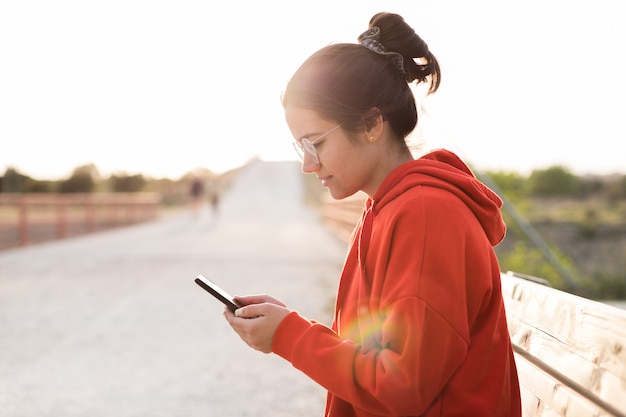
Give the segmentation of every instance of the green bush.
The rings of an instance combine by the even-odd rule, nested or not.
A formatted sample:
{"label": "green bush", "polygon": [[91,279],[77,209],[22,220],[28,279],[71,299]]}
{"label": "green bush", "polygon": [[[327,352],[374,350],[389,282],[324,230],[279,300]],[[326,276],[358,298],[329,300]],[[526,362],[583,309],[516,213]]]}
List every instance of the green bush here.
{"label": "green bush", "polygon": [[556,288],[562,288],[564,284],[563,280],[558,272],[545,258],[539,249],[528,247],[526,243],[520,240],[515,245],[512,251],[502,254],[499,260],[502,271],[512,271],[528,275],[539,277],[548,281]]}
{"label": "green bush", "polygon": [[554,166],[544,170],[536,170],[531,173],[528,181],[529,193],[536,196],[552,197],[575,196],[579,190],[580,184],[580,178],[570,172],[565,168],[561,166]]}
{"label": "green bush", "polygon": [[520,201],[526,198],[528,193],[527,186],[527,179],[518,173],[500,171],[498,172],[490,172],[487,174],[505,196],[512,201]]}

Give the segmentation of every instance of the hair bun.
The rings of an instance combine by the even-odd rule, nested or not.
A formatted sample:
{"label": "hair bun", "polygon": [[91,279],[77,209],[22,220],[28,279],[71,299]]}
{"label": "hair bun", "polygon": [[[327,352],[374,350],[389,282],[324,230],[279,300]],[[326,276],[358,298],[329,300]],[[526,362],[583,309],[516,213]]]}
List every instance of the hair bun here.
{"label": "hair bun", "polygon": [[386,12],[381,12],[374,15],[370,20],[369,24],[370,30],[374,28],[378,28],[378,32],[376,40],[383,48],[387,54],[399,54],[402,58],[402,71],[407,82],[412,82],[416,80],[419,82],[426,82],[430,76],[431,85],[429,91],[431,93],[437,90],[441,77],[439,64],[435,57],[430,51],[426,43],[404,20],[400,15]]}
{"label": "hair bun", "polygon": [[399,52],[388,51],[386,47],[379,41],[380,33],[380,28],[376,26],[372,26],[358,37],[359,43],[363,46],[378,54],[389,57],[395,68],[405,77],[410,74],[406,73],[404,66],[404,57]]}

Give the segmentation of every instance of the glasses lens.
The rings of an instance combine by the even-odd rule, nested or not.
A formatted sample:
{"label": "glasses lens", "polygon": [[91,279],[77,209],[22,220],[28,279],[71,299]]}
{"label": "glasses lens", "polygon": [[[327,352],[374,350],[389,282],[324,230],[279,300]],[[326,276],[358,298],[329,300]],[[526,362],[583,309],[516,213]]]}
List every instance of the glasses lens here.
{"label": "glasses lens", "polygon": [[319,159],[315,147],[312,142],[308,139],[303,137],[302,142],[302,147],[305,152],[309,155],[314,163],[317,164],[319,163]]}
{"label": "glasses lens", "polygon": [[308,154],[315,164],[319,164],[319,159],[316,151],[314,146],[312,142],[305,138],[303,138],[301,143],[297,142],[293,142],[293,146],[296,152],[302,161],[304,161],[305,153]]}

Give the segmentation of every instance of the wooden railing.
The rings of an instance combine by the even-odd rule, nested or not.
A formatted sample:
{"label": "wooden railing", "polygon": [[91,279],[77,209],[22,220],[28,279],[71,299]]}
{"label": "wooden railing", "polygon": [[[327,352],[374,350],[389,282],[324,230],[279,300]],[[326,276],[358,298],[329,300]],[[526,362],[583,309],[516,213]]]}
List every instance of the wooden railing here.
{"label": "wooden railing", "polygon": [[54,239],[58,239],[141,222],[156,218],[161,198],[158,193],[125,193],[49,194],[45,193],[37,194],[0,193],[0,250]]}
{"label": "wooden railing", "polygon": [[[511,339],[513,344],[521,389],[523,417],[560,417],[573,416],[604,417],[609,416],[626,417],[626,311],[612,306],[586,299],[552,288],[543,280],[509,272],[501,274],[502,289]],[[323,196],[323,217],[327,225],[341,238],[347,240],[360,217],[365,196],[358,195],[347,200],[337,201]]]}
{"label": "wooden railing", "polygon": [[626,416],[626,311],[554,289],[509,272],[502,275],[503,294],[511,338],[514,348],[521,388],[524,417],[563,416]]}

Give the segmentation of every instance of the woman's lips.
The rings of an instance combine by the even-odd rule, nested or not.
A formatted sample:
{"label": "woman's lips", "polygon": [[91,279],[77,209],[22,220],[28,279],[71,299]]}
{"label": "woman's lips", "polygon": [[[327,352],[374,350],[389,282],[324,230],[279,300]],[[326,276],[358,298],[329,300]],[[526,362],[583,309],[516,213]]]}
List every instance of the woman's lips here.
{"label": "woman's lips", "polygon": [[322,183],[322,184],[325,188],[332,177],[330,176],[326,176],[328,177],[323,177],[319,178]]}

